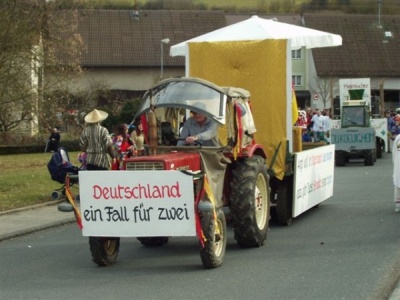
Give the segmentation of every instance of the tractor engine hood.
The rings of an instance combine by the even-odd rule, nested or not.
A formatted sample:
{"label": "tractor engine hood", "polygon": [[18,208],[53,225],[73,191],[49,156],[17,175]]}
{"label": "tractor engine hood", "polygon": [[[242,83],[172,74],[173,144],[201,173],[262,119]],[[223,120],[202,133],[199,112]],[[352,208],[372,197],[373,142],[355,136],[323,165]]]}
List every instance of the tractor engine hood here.
{"label": "tractor engine hood", "polygon": [[180,170],[197,171],[201,169],[201,158],[198,152],[189,152],[173,151],[168,153],[154,155],[129,158],[125,159],[123,163],[123,170],[135,171],[156,170]]}

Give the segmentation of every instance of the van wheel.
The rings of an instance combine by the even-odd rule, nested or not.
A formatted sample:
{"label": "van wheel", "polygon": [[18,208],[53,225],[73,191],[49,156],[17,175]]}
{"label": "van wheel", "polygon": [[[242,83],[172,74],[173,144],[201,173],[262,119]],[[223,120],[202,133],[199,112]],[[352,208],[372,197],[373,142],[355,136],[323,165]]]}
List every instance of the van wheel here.
{"label": "van wheel", "polygon": [[378,158],[382,158],[382,150],[383,142],[380,141],[382,140],[378,138],[376,141],[376,157]]}
{"label": "van wheel", "polygon": [[279,184],[277,192],[276,213],[277,220],[280,225],[289,226],[292,222],[292,212],[293,192],[292,177],[288,177],[290,178],[286,178]]}
{"label": "van wheel", "polygon": [[335,151],[335,165],[338,166],[345,166],[346,164],[346,155],[344,151]]}
{"label": "van wheel", "polygon": [[374,150],[365,150],[364,157],[364,165],[367,166],[373,166],[374,164]]}

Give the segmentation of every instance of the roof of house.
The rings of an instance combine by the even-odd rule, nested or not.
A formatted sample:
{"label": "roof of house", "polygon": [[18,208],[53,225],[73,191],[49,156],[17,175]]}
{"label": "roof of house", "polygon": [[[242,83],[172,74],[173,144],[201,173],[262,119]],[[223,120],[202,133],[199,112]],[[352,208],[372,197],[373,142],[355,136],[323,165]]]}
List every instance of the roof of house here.
{"label": "roof of house", "polygon": [[[301,15],[297,14],[257,14],[258,17],[265,19],[275,19],[280,22],[300,26],[302,26],[302,20]],[[226,14],[227,25],[231,25],[248,19],[252,17],[252,15],[250,14]]]}
{"label": "roof of house", "polygon": [[[123,67],[140,66],[151,67],[160,65],[161,53],[161,46],[163,49],[163,65],[168,66],[184,66],[184,59],[180,57],[169,57],[169,50],[170,46],[197,36],[227,26],[224,11],[195,11],[163,10],[142,10],[138,11],[128,10],[81,10],[78,31],[81,35],[85,43],[86,51],[82,54],[82,67]],[[168,38],[170,43],[161,45],[161,40]]]}
{"label": "roof of house", "polygon": [[[83,67],[152,67],[160,65],[161,45],[161,40],[168,38],[171,43],[163,45],[163,66],[184,66],[184,59],[180,57],[169,57],[169,46],[250,18],[251,14],[226,14],[222,11],[154,10],[81,10],[78,31],[82,36],[86,49],[82,56],[81,62]],[[258,17],[269,19],[277,17],[278,21],[301,26],[304,21],[306,27],[338,34],[343,37],[343,45],[339,47],[322,48],[312,50],[318,76],[353,77],[400,77],[400,16],[392,15],[385,15],[380,17],[382,28],[377,28],[379,18],[375,15],[323,14],[306,14],[302,16],[295,14],[263,14]],[[392,37],[384,37],[385,32],[391,32]]]}
{"label": "roof of house", "polygon": [[[324,48],[312,50],[315,65],[318,76],[350,77],[400,77],[400,16],[396,15],[385,15],[380,17],[380,24],[382,28],[378,28],[379,23],[379,19],[377,15],[321,14],[304,14],[304,22],[306,27],[342,35],[343,40],[343,44],[339,47]],[[385,36],[385,32],[391,32],[391,37]]]}

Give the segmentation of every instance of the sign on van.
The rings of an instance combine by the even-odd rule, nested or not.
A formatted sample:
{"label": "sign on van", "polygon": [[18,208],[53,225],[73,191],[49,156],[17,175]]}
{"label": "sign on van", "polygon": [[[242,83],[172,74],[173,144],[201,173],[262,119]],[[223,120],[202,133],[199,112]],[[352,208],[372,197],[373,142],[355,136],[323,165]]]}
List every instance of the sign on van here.
{"label": "sign on van", "polygon": [[353,127],[355,128],[337,129],[331,129],[331,143],[335,144],[336,150],[341,150],[348,151],[352,150],[375,149],[375,128],[359,128]]}

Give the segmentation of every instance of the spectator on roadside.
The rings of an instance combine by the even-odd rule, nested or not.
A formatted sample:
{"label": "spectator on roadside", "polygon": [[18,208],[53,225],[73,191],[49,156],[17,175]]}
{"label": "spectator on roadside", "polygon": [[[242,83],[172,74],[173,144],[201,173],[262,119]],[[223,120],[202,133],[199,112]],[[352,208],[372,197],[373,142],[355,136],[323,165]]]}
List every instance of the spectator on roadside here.
{"label": "spectator on roadside", "polygon": [[309,134],[308,128],[307,117],[306,111],[302,110],[299,110],[298,113],[298,118],[296,122],[295,126],[300,127],[302,131],[302,141],[305,142],[311,142],[311,137]]}
{"label": "spectator on roadside", "polygon": [[391,135],[391,140],[394,141],[396,137],[396,136],[400,134],[400,121],[397,121],[396,119],[394,126],[392,128],[391,133],[392,137]]}
{"label": "spectator on roadside", "polygon": [[300,127],[302,130],[306,130],[307,128],[307,119],[306,112],[303,110],[299,110],[298,113],[298,118],[296,122],[296,126]]}
{"label": "spectator on roadside", "polygon": [[328,113],[325,109],[322,113],[323,121],[323,136],[322,138],[328,143],[330,143],[330,128],[331,120],[329,116],[329,111]]}
{"label": "spectator on roadside", "polygon": [[321,111],[317,108],[316,110],[315,108],[315,113],[312,118],[311,120],[312,124],[312,127],[314,142],[318,142],[322,140],[323,139],[324,127],[323,123],[324,117],[321,116]]}
{"label": "spectator on roadside", "polygon": [[307,126],[308,136],[309,134],[311,141],[312,139],[311,137],[312,133],[312,121],[311,121],[314,114],[313,110],[309,107],[307,107],[306,110]]}
{"label": "spectator on roadside", "polygon": [[308,127],[311,123],[311,120],[313,116],[313,112],[311,108],[312,107],[307,107],[306,110],[306,115]]}
{"label": "spectator on roadside", "polygon": [[57,151],[59,147],[60,137],[60,132],[59,134],[58,128],[54,127],[51,132],[48,142],[48,146],[47,150],[51,152],[55,152]]}
{"label": "spectator on roadside", "polygon": [[109,154],[113,160],[113,164],[116,162],[117,154],[114,147],[108,130],[99,124],[108,117],[108,113],[95,109],[87,114],[85,118],[86,125],[80,136],[80,144],[81,150],[87,152],[86,163],[86,170],[107,170],[110,166],[110,162],[107,154]]}
{"label": "spectator on roadside", "polygon": [[385,114],[385,116],[387,120],[387,128],[388,132],[391,132],[393,127],[395,126],[395,120],[394,120],[392,115],[391,115],[390,111],[386,111]]}
{"label": "spectator on roadside", "polygon": [[123,123],[118,125],[115,133],[114,134],[112,139],[114,146],[119,154],[119,158],[117,159],[122,160],[125,156],[129,157],[133,155],[134,147],[135,149],[134,144],[131,139],[128,133],[128,129],[129,129],[128,125]]}
{"label": "spectator on roadside", "polygon": [[145,139],[143,129],[143,124],[142,124],[140,119],[137,119],[135,122],[135,129],[132,131],[131,136],[131,140],[132,140],[134,144],[136,149],[135,150],[137,156],[141,156],[144,155],[145,145]]}
{"label": "spectator on roadside", "polygon": [[393,117],[395,121],[400,121],[400,110],[398,109],[397,109],[395,114],[394,112],[394,117]]}
{"label": "spectator on roadside", "polygon": [[388,109],[385,113],[385,116],[387,120],[387,131],[389,139],[388,138],[389,144],[388,150],[389,154],[391,152],[392,144],[392,132],[394,128],[395,124],[395,122],[391,113]]}
{"label": "spectator on roadside", "polygon": [[400,212],[400,135],[397,135],[393,142],[392,151],[393,173],[394,195],[395,208],[395,212]]}

